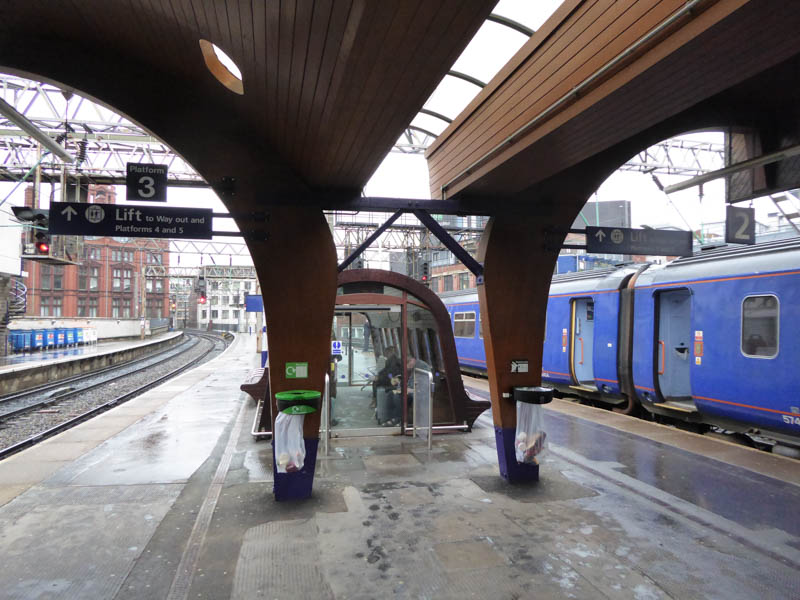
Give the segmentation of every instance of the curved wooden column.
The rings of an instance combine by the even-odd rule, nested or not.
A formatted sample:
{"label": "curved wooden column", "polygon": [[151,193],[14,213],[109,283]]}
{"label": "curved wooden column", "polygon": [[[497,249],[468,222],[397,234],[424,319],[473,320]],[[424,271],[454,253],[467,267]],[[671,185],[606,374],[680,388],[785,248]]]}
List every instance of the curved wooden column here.
{"label": "curved wooden column", "polygon": [[[538,480],[538,465],[519,465],[515,458],[514,447],[516,423],[516,406],[511,396],[512,388],[520,386],[537,386],[541,384],[541,366],[546,310],[550,282],[557,257],[557,250],[545,251],[544,229],[554,221],[552,216],[514,213],[495,216],[489,222],[482,236],[477,259],[484,264],[484,284],[478,288],[494,423],[501,476],[510,481]],[[520,359],[528,361],[528,373],[511,373],[511,361]],[[561,238],[547,239],[548,243],[560,244]]]}
{"label": "curved wooden column", "polygon": [[[330,338],[337,283],[337,255],[328,223],[319,209],[282,207],[269,209],[269,240],[262,242],[250,242],[249,246],[256,267],[263,296],[269,344],[270,384],[272,414],[277,415],[275,393],[293,389],[324,390],[324,374],[328,371],[330,355]],[[311,495],[319,437],[320,411],[305,415],[304,430],[306,453],[304,468],[299,473],[275,474],[274,494],[277,500],[302,499]],[[286,362],[308,362],[308,378],[286,379]]]}

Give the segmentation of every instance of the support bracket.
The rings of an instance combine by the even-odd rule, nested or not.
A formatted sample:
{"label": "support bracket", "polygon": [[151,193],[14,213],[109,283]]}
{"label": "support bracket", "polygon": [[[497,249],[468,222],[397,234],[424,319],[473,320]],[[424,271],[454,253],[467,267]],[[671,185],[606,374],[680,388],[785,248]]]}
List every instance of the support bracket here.
{"label": "support bracket", "polygon": [[426,210],[418,209],[414,209],[412,212],[422,224],[426,226],[444,245],[450,251],[466,266],[468,270],[476,276],[478,285],[483,284],[483,276],[484,270],[483,265],[476,261]]}
{"label": "support bracket", "polygon": [[349,266],[354,261],[390,226],[402,215],[404,211],[398,210],[384,223],[379,227],[347,257],[343,261],[337,268],[337,272],[341,272]]}

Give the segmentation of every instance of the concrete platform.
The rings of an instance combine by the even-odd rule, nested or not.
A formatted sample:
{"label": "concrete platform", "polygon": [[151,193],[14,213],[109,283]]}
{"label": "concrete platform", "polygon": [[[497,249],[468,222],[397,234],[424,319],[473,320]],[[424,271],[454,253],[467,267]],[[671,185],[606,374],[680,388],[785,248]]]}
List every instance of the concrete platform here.
{"label": "concrete platform", "polygon": [[175,331],[162,333],[150,336],[143,340],[135,339],[130,339],[118,341],[113,341],[62,348],[29,352],[22,354],[16,354],[0,357],[0,374],[19,371],[46,365],[57,362],[64,362],[94,356],[116,353],[124,350],[157,344],[180,336],[182,332]]}
{"label": "concrete platform", "polygon": [[127,340],[16,355],[0,359],[0,393],[13,393],[50,382],[90,372],[131,360],[150,353],[166,349],[170,346],[178,343],[184,333],[177,331],[154,335],[144,340]]}
{"label": "concrete platform", "polygon": [[237,387],[249,369],[258,364],[254,336],[241,335],[221,357],[92,421],[0,463],[0,597],[11,599],[58,598],[126,599],[469,598],[758,599],[800,598],[800,463],[658,426],[581,407],[558,404],[545,416],[550,444],[536,485],[512,486],[499,479],[492,424],[483,416],[472,433],[440,435],[429,453],[422,443],[391,436],[331,440],[330,456],[319,456],[313,498],[297,503],[276,503],[273,498],[270,442],[254,442],[249,434],[255,406]]}

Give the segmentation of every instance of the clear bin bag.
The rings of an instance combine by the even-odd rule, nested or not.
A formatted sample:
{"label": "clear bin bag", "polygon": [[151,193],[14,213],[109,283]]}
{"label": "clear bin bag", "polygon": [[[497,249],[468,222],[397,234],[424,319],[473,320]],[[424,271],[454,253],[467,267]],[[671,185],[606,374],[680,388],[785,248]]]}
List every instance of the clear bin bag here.
{"label": "clear bin bag", "polygon": [[276,418],[273,436],[275,451],[277,473],[290,473],[298,471],[303,468],[305,456],[305,446],[303,434],[304,415],[291,415],[280,412]]}
{"label": "clear bin bag", "polygon": [[546,449],[546,434],[543,429],[542,406],[538,404],[533,404],[522,402],[516,402],[517,420],[515,444],[515,456],[518,463],[525,464],[539,464],[539,459]]}

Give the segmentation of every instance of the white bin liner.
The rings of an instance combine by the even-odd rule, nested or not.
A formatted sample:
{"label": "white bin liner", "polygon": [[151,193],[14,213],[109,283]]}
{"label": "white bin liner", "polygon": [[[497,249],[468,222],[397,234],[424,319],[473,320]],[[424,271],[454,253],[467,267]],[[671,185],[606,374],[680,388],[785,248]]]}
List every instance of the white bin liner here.
{"label": "white bin liner", "polygon": [[522,402],[516,402],[517,420],[515,447],[515,454],[517,463],[539,465],[539,459],[546,448],[546,434],[543,428],[542,406],[538,404],[533,404]]}
{"label": "white bin liner", "polygon": [[304,415],[290,415],[279,412],[276,418],[273,439],[276,461],[276,468],[278,473],[290,473],[298,471],[303,468],[305,456],[305,446],[303,434]]}

